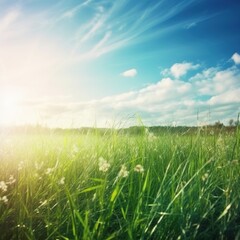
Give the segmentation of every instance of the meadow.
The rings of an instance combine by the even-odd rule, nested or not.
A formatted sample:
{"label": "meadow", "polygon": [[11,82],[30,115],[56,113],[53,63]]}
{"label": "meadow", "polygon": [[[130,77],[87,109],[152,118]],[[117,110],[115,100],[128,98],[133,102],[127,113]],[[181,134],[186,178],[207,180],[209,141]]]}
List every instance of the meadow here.
{"label": "meadow", "polygon": [[142,240],[153,239],[240,239],[240,133],[238,127],[231,131],[214,130],[205,131],[202,127],[193,132],[173,132],[156,133],[146,129],[137,134],[131,134],[108,130],[105,134],[101,134],[97,131],[82,134],[69,132],[27,133],[10,134],[2,132],[0,140],[0,239],[37,239],[82,240],[138,239]]}

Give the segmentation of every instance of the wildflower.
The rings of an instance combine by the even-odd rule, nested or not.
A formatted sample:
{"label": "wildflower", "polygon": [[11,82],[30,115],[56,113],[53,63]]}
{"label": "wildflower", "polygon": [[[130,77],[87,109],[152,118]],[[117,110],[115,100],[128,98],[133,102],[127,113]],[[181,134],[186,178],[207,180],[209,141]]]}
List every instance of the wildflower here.
{"label": "wildflower", "polygon": [[143,173],[144,171],[144,169],[142,165],[139,164],[135,166],[134,171],[139,173]]}
{"label": "wildflower", "polygon": [[62,177],[59,181],[58,183],[61,185],[64,185],[65,183],[65,177]]}
{"label": "wildflower", "polygon": [[38,215],[40,213],[39,208],[37,208],[33,211],[36,212]]}
{"label": "wildflower", "polygon": [[121,177],[126,178],[129,174],[129,172],[124,164],[121,166],[121,168],[118,174],[118,177]]}
{"label": "wildflower", "polygon": [[205,181],[208,179],[209,175],[210,174],[206,173],[202,176],[202,180]]}
{"label": "wildflower", "polygon": [[7,196],[2,196],[4,197],[0,197],[0,201],[4,202],[5,204],[9,201],[8,200]]}
{"label": "wildflower", "polygon": [[19,171],[23,169],[24,165],[24,163],[25,162],[21,161],[20,162],[18,165],[18,169]]}
{"label": "wildflower", "polygon": [[46,176],[47,175],[53,174],[52,173],[54,169],[52,168],[47,168],[45,174],[46,172]]}
{"label": "wildflower", "polygon": [[7,183],[7,184],[11,185],[16,182],[16,180],[13,175],[10,175],[9,179]]}
{"label": "wildflower", "polygon": [[45,227],[47,228],[53,225],[51,224],[53,223],[48,223],[50,224],[46,224]]}
{"label": "wildflower", "polygon": [[4,192],[8,191],[7,190],[7,186],[5,182],[4,181],[0,181],[0,189]]}
{"label": "wildflower", "polygon": [[17,227],[20,228],[24,228],[27,227],[23,224],[18,224]]}
{"label": "wildflower", "polygon": [[100,157],[99,160],[99,165],[98,163],[99,167],[99,171],[106,172],[107,172],[110,167],[110,165],[104,158]]}

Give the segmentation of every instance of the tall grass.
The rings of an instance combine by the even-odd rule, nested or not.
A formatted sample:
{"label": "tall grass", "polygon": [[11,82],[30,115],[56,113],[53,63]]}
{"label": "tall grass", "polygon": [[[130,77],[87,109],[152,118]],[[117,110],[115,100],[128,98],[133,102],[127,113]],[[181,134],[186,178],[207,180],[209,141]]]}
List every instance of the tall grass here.
{"label": "tall grass", "polygon": [[195,134],[171,134],[155,135],[146,131],[136,136],[127,136],[114,131],[103,136],[96,133],[88,135],[66,134],[11,135],[2,137],[0,148],[0,214],[0,239],[93,239],[234,239],[238,239],[240,235],[240,171],[239,132],[210,134],[199,131]]}

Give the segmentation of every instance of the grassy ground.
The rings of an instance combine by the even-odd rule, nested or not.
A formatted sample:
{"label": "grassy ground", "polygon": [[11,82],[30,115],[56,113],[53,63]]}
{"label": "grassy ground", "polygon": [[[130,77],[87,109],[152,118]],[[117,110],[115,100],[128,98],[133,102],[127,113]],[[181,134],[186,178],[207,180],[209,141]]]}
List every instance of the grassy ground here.
{"label": "grassy ground", "polygon": [[69,134],[40,134],[1,136],[0,151],[0,239],[93,239],[231,239],[240,239],[240,136],[237,131],[228,133],[205,133],[200,130],[195,134],[171,134],[155,135],[146,131],[136,136],[128,136],[114,132],[101,136],[93,133],[89,135]]}

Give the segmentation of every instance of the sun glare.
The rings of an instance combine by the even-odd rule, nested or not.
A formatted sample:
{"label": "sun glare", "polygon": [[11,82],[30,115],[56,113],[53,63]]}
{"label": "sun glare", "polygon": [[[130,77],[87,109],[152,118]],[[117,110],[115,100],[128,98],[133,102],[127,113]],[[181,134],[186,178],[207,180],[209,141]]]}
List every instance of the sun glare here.
{"label": "sun glare", "polygon": [[20,95],[16,92],[14,91],[10,91],[6,92],[6,91],[0,94],[0,123],[5,124],[13,124],[17,122],[18,117],[20,109],[19,108]]}

